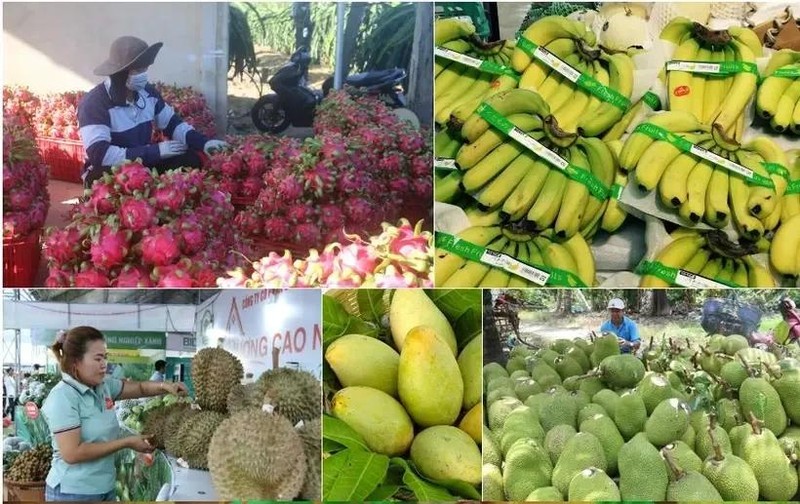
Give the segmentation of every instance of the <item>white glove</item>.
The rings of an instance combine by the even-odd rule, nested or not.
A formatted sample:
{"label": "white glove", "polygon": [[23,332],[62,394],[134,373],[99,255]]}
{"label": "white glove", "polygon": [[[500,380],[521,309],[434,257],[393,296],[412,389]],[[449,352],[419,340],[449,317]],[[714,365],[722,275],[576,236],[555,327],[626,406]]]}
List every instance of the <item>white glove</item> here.
{"label": "white glove", "polygon": [[187,151],[187,145],[179,141],[171,140],[166,140],[168,141],[163,141],[158,144],[161,159],[164,159],[174,157],[183,154]]}
{"label": "white glove", "polygon": [[214,151],[223,149],[229,145],[225,142],[220,140],[215,139],[211,139],[206,142],[203,149],[206,154],[209,155]]}

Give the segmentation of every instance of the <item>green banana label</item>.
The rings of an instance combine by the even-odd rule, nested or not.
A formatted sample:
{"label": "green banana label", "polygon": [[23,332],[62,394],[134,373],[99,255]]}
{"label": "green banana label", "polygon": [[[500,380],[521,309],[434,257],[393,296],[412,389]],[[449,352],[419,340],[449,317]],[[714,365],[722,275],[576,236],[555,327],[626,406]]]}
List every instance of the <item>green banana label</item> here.
{"label": "green banana label", "polygon": [[783,178],[788,181],[790,181],[790,175],[788,169],[779,164],[775,163],[765,162],[761,162],[762,165],[768,173],[777,175]]}
{"label": "green banana label", "polygon": [[800,179],[798,179],[790,182],[787,186],[784,195],[796,194],[800,194]]}
{"label": "green banana label", "polygon": [[751,62],[737,61],[714,62],[698,61],[673,60],[666,63],[666,71],[681,71],[693,73],[727,75],[731,75],[746,72],[758,75],[757,65]]}
{"label": "green banana label", "polygon": [[615,184],[610,188],[609,199],[618,200],[619,200],[621,196],[624,189],[624,186],[619,184]]}
{"label": "green banana label", "polygon": [[800,67],[790,65],[779,68],[772,73],[770,77],[795,78],[800,77]]}
{"label": "green banana label", "polygon": [[542,62],[569,80],[598,98],[603,101],[609,103],[625,112],[630,108],[631,104],[630,100],[623,95],[612,88],[604,85],[592,77],[577,70],[550,52],[545,48],[539,46],[523,36],[519,36],[516,47],[520,49],[528,55]]}
{"label": "green banana label", "polygon": [[519,81],[520,75],[510,68],[506,66],[472,57],[437,45],[434,49],[435,56],[440,57],[466,65],[494,75],[507,75]]}
{"label": "green banana label", "polygon": [[667,266],[657,261],[643,261],[636,270],[636,273],[643,276],[645,275],[654,276],[668,283],[673,286],[678,286],[688,288],[735,288],[740,286],[726,281],[714,280],[677,268]]}
{"label": "green banana label", "polygon": [[443,170],[454,171],[458,170],[455,159],[435,157],[434,162],[434,168]]}
{"label": "green banana label", "polygon": [[654,93],[648,90],[642,97],[642,101],[651,109],[654,111],[658,111],[662,109],[661,99]]}
{"label": "green banana label", "polygon": [[678,148],[683,152],[687,152],[716,165],[724,168],[743,177],[750,186],[760,186],[770,188],[775,188],[774,184],[770,178],[762,176],[739,164],[724,158],[704,148],[694,144],[682,137],[661,127],[651,123],[641,123],[634,130],[634,132],[640,132],[654,139],[668,142]]}
{"label": "green banana label", "polygon": [[468,260],[498,268],[532,282],[540,286],[547,285],[565,287],[587,287],[578,277],[569,271],[549,268],[539,265],[530,265],[506,254],[490,250],[447,233],[435,231],[435,247],[448,251]]}
{"label": "green banana label", "polygon": [[592,195],[604,202],[609,198],[609,189],[588,170],[573,165],[515,126],[507,119],[493,108],[485,103],[481,103],[475,111],[490,124],[531,151],[537,156],[543,159],[551,165],[562,171],[570,178],[586,186]]}

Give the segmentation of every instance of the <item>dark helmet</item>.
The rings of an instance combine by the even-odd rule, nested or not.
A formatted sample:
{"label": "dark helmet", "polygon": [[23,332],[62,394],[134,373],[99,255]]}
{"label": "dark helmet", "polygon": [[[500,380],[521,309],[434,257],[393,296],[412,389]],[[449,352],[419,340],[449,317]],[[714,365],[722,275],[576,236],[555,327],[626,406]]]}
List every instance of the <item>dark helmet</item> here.
{"label": "dark helmet", "polygon": [[783,297],[780,302],[780,310],[783,312],[787,312],[796,308],[796,304],[795,303],[792,299],[787,296],[788,297]]}

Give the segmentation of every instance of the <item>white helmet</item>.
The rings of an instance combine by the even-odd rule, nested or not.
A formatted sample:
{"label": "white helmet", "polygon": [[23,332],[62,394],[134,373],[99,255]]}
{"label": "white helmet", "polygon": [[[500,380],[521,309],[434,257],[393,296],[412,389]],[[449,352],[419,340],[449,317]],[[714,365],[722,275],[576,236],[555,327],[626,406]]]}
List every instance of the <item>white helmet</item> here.
{"label": "white helmet", "polygon": [[610,309],[618,309],[622,310],[626,307],[622,299],[618,298],[614,298],[610,300],[607,308]]}

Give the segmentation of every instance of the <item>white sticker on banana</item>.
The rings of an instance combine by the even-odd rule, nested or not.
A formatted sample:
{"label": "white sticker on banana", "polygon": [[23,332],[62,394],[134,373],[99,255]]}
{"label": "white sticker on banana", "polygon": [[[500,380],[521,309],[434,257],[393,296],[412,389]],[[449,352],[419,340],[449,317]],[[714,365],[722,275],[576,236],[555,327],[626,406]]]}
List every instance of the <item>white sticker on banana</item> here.
{"label": "white sticker on banana", "polygon": [[509,131],[508,136],[526,147],[539,157],[544,159],[549,163],[564,171],[569,164],[569,163],[554,152],[550,150],[533,138],[529,136],[522,131],[515,127]]}

